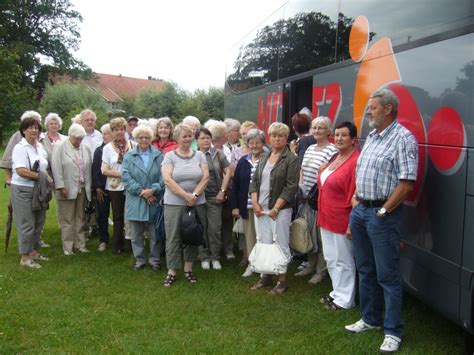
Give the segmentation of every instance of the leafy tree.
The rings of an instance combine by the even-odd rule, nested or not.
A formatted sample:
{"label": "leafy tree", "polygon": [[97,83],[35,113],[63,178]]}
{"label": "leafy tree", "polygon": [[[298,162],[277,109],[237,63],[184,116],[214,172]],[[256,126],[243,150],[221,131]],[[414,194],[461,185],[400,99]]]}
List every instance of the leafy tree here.
{"label": "leafy tree", "polygon": [[25,108],[32,109],[36,107],[35,96],[35,91],[30,87],[22,85],[22,69],[17,63],[18,56],[3,48],[0,48],[0,136],[0,146],[4,145],[1,139],[11,133],[18,128],[18,120]]}
{"label": "leafy tree", "polygon": [[70,119],[86,108],[90,108],[96,113],[98,120],[97,126],[100,126],[108,121],[107,110],[107,105],[100,95],[85,85],[79,84],[60,83],[55,85],[48,85],[46,89],[40,105],[40,112],[43,116],[49,112],[56,112],[63,120],[63,132],[66,132],[71,123]]}
{"label": "leafy tree", "polygon": [[179,94],[177,84],[169,83],[163,91],[150,90],[148,89],[141,91],[136,98],[134,111],[137,116],[142,117],[159,117],[168,116],[175,119],[179,118],[179,108],[182,98]]}

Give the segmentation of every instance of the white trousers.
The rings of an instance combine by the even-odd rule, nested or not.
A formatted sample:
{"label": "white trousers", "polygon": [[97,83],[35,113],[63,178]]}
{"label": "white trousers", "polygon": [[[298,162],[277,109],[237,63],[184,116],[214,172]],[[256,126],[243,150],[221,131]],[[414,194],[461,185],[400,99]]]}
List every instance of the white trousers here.
{"label": "white trousers", "polygon": [[345,234],[339,234],[331,232],[323,228],[320,228],[325,260],[326,260],[328,272],[332,281],[333,289],[329,295],[334,299],[334,303],[343,308],[350,308],[354,306],[355,300],[356,269],[353,250],[352,241],[346,238]]}

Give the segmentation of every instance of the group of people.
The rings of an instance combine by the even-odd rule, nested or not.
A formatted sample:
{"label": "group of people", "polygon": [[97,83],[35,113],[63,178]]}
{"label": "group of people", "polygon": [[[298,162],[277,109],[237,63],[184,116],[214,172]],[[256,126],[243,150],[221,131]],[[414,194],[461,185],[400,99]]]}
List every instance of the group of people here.
{"label": "group of people", "polygon": [[[113,253],[123,254],[129,239],[135,261],[134,269],[139,270],[149,264],[153,270],[160,270],[160,256],[165,249],[167,270],[163,285],[168,288],[176,282],[178,270],[183,269],[185,281],[197,283],[192,264],[199,261],[203,270],[222,268],[221,257],[234,258],[232,230],[235,219],[241,226],[242,265],[247,267],[242,277],[253,275],[248,259],[256,243],[272,243],[276,233],[276,242],[289,261],[296,253],[290,249],[290,224],[295,217],[303,215],[307,221],[313,248],[307,253],[307,262],[295,276],[310,276],[310,283],[319,283],[329,274],[333,290],[319,301],[329,310],[349,309],[355,305],[356,277],[358,272],[361,319],[345,328],[355,333],[382,327],[382,312],[385,304],[385,338],[380,351],[398,351],[402,333],[401,311],[402,293],[399,258],[401,206],[416,180],[418,152],[416,139],[397,122],[398,99],[392,91],[384,89],[373,94],[368,102],[367,119],[372,129],[361,151],[357,138],[357,126],[347,121],[334,125],[328,117],[311,118],[310,112],[299,112],[292,117],[291,125],[298,138],[289,145],[290,127],[275,121],[265,133],[252,122],[208,120],[202,128],[198,118],[189,116],[174,127],[169,118],[142,120],[135,117],[113,119],[98,132],[95,128],[96,117],[93,111],[85,110],[75,118],[66,136],[59,134],[63,122],[57,114],[49,114],[45,119],[46,132],[42,133],[41,116],[32,110],[22,115],[19,133],[11,138],[0,164],[6,170],[7,182],[11,184],[11,198],[18,234],[21,265],[39,269],[38,261],[49,259],[39,252],[41,235],[51,190],[57,201],[64,255],[87,251],[84,231],[86,226],[85,206],[89,200],[96,206],[100,251],[105,251],[109,244],[108,222],[111,205],[113,220]],[[181,221],[189,207],[193,207],[203,226],[204,242],[201,246],[182,244]],[[271,294],[280,295],[288,289],[288,279],[285,271],[273,281],[271,274],[262,274],[251,290],[271,287]],[[311,205],[309,195],[318,189],[318,205]]]}

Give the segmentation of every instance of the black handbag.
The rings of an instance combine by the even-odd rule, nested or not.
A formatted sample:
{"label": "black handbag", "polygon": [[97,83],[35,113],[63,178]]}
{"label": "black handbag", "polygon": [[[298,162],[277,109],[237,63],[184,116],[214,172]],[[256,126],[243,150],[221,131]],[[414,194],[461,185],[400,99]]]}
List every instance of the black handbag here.
{"label": "black handbag", "polygon": [[186,207],[185,211],[182,218],[180,232],[182,244],[186,245],[197,246],[203,245],[203,235],[204,229],[202,224],[194,207]]}
{"label": "black handbag", "polygon": [[318,185],[316,182],[311,188],[309,192],[308,193],[308,204],[312,209],[317,211],[318,209]]}

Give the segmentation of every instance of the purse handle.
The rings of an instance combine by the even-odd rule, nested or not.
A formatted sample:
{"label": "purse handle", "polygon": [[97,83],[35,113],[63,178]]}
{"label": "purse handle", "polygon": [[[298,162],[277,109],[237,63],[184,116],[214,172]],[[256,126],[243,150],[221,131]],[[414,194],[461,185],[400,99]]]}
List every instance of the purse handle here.
{"label": "purse handle", "polygon": [[[267,211],[269,210],[261,212],[271,221],[272,229],[272,240],[273,244],[276,244],[276,240],[277,236],[276,231],[276,221],[274,220],[270,217],[269,216],[270,211]],[[260,217],[255,216],[254,220],[255,220],[256,237],[256,241],[259,242],[260,242],[259,234],[258,232],[259,230],[258,225],[258,221]]]}

